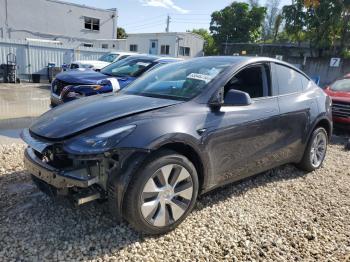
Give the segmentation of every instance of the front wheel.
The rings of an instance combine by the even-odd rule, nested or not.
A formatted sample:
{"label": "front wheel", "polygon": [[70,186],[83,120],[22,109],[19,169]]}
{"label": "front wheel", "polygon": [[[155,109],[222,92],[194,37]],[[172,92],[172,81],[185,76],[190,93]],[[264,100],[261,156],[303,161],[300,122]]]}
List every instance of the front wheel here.
{"label": "front wheel", "polygon": [[302,160],[298,165],[300,168],[306,171],[310,172],[320,168],[325,158],[328,144],[328,137],[327,133],[325,129],[321,127],[317,127],[313,132],[309,141]]}
{"label": "front wheel", "polygon": [[193,208],[195,204],[198,192],[198,179],[196,170],[193,164],[187,158],[172,151],[165,150],[155,154],[135,175],[132,180],[125,195],[124,208],[125,219],[138,231],[148,234],[163,234],[173,229],[182,222]]}

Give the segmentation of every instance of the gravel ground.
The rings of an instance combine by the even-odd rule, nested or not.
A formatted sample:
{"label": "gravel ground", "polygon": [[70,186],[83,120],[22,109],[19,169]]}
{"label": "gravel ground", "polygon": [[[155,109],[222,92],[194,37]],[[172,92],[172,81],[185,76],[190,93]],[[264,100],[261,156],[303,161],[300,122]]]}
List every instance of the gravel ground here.
{"label": "gravel ground", "polygon": [[142,237],[125,224],[115,225],[105,210],[105,205],[94,203],[74,209],[65,201],[54,201],[38,191],[31,183],[28,175],[23,169],[22,156],[24,145],[0,145],[0,260],[12,261],[74,260],[115,261],[159,261],[163,260],[174,261],[224,261],[350,261],[350,152],[343,149],[344,138],[336,138],[330,147],[324,167],[318,171],[306,174],[293,167],[288,165],[215,191],[200,198],[195,209],[179,228],[166,235],[158,237]]}

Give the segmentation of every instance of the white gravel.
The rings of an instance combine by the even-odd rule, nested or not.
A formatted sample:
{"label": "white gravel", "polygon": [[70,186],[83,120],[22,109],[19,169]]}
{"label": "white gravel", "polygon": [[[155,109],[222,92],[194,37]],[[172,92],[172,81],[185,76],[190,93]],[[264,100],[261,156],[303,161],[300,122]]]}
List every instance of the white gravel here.
{"label": "white gravel", "polygon": [[38,191],[32,184],[27,173],[23,169],[22,157],[24,145],[0,145],[0,260],[13,261],[73,260],[114,261],[196,261],[322,261],[350,261],[350,152],[343,149],[343,139],[337,138],[330,147],[324,167],[318,171],[306,174],[291,166],[285,166],[236,184],[227,186],[200,198],[196,208],[180,227],[166,235],[158,237],[144,237],[129,228],[127,224],[115,225],[105,210],[105,205],[95,203],[74,209],[65,201],[54,201]]}

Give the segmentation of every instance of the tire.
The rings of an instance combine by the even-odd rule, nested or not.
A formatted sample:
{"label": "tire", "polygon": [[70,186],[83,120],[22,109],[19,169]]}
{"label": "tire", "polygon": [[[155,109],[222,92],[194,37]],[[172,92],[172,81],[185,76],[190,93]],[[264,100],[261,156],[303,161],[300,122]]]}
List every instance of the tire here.
{"label": "tire", "polygon": [[123,209],[124,218],[130,223],[133,228],[139,232],[151,235],[164,234],[176,228],[187,216],[192,210],[196,202],[198,191],[198,178],[196,170],[193,164],[184,156],[170,150],[161,150],[155,154],[140,167],[133,177],[124,196]]}
{"label": "tire", "polygon": [[[303,157],[301,161],[297,166],[302,169],[308,172],[314,171],[315,170],[321,167],[325,158],[328,144],[328,135],[325,129],[321,127],[317,127],[313,132],[310,138],[307,146],[304,153]],[[316,154],[317,160],[316,162],[315,159],[315,153],[317,150],[318,154]],[[322,140],[322,144],[320,140],[318,142],[315,140],[320,139]],[[321,151],[321,144],[323,149]],[[320,146],[320,147],[314,147],[316,146]],[[319,142],[321,143],[320,145]]]}

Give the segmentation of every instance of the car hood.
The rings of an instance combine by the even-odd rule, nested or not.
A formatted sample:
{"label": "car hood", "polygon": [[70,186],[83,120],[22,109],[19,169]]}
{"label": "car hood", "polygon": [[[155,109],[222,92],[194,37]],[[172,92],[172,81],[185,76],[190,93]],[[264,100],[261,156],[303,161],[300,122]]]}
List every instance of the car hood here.
{"label": "car hood", "polygon": [[73,64],[86,65],[92,65],[94,69],[101,69],[105,67],[111,63],[103,61],[95,60],[79,60],[77,61],[72,62]]}
{"label": "car hood", "polygon": [[48,139],[59,140],[72,136],[80,132],[98,125],[135,114],[139,114],[145,112],[158,109],[177,104],[183,102],[180,101],[156,98],[132,95],[119,95],[111,94],[109,95],[98,95],[76,100],[62,105],[51,110],[42,115],[34,122],[30,128],[30,131],[35,134]]}
{"label": "car hood", "polygon": [[341,92],[330,90],[332,89],[327,88],[325,91],[331,98],[339,101],[350,102],[350,92]]}
{"label": "car hood", "polygon": [[116,78],[118,81],[121,88],[125,87],[126,85],[135,80],[135,77],[126,76],[124,77],[117,77],[109,76],[93,70],[86,70],[82,71],[76,70],[72,70],[74,71],[69,71],[61,73],[57,75],[56,79],[63,81],[69,84],[94,85],[98,83],[98,81],[110,78]]}

